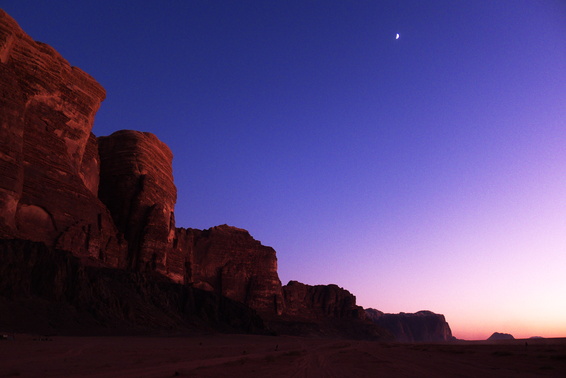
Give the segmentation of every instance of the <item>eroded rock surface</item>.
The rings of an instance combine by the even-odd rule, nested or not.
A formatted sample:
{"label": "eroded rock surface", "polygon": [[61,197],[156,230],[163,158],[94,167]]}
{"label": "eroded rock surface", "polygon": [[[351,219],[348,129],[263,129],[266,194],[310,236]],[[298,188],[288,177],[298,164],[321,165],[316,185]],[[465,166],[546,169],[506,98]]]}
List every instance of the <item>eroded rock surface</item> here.
{"label": "eroded rock surface", "polygon": [[356,305],[356,297],[346,290],[336,285],[308,285],[295,281],[291,281],[283,287],[284,305],[282,315],[267,322],[270,327],[280,333],[285,334],[304,336],[329,337],[388,341],[393,341],[393,335],[366,319],[363,308]]}
{"label": "eroded rock surface", "polygon": [[91,132],[95,115],[106,92],[93,78],[64,60],[54,49],[27,36],[7,14],[0,9],[0,239],[23,239],[18,241],[0,240],[0,314],[40,313],[31,322],[42,320],[64,324],[70,319],[84,325],[84,314],[95,323],[122,322],[144,326],[162,325],[173,328],[196,319],[207,327],[218,324],[240,330],[260,328],[256,312],[285,333],[364,338],[387,338],[388,334],[368,320],[351,293],[335,285],[308,286],[294,281],[282,288],[277,272],[276,251],[256,240],[245,230],[225,225],[203,230],[176,228],[174,214],[176,194],[172,170],[172,152],[152,133],[124,130],[97,139]]}
{"label": "eroded rock surface", "polygon": [[185,278],[187,283],[204,290],[214,291],[233,300],[244,303],[257,311],[264,316],[269,317],[281,314],[283,307],[283,299],[280,282],[277,271],[277,260],[275,250],[254,239],[246,230],[226,225],[222,225],[205,230],[185,229],[179,229],[177,244],[184,245],[187,251],[187,257],[185,262],[186,274]]}
{"label": "eroded rock surface", "polygon": [[0,177],[0,237],[7,238],[14,237],[43,242],[49,245],[73,251],[76,255],[101,259],[115,266],[121,266],[124,245],[116,236],[116,230],[107,209],[97,198],[99,163],[96,141],[91,131],[95,114],[105,96],[105,91],[95,80],[78,68],[73,67],[48,45],[34,41],[22,31],[15,21],[0,9]]}
{"label": "eroded rock surface", "polygon": [[108,268],[101,266],[85,266],[79,259],[68,252],[48,247],[41,243],[22,240],[0,240],[0,329],[21,332],[84,334],[105,334],[134,333],[153,331],[185,332],[199,330],[216,330],[232,332],[264,333],[268,332],[258,314],[244,305],[213,293],[174,283],[159,275]]}
{"label": "eroded rock surface", "polygon": [[203,230],[175,228],[174,213],[176,194],[172,171],[172,154],[169,148],[153,134],[127,130],[123,130],[98,139],[101,162],[100,198],[108,207],[118,228],[128,242],[128,266],[135,270],[159,272],[177,282],[215,293],[245,304],[266,316],[274,316],[282,312],[282,293],[277,271],[277,261],[275,251],[256,240],[245,230],[225,225]]}
{"label": "eroded rock surface", "polygon": [[435,313],[428,311],[420,311],[416,313],[410,313],[388,314],[371,308],[365,310],[367,317],[377,325],[390,331],[398,342],[420,342],[449,341],[454,340],[449,325],[446,321],[444,315]]}
{"label": "eroded rock surface", "polygon": [[172,165],[173,156],[169,148],[154,135],[150,133],[127,130],[120,130],[109,136],[98,138],[101,161],[101,175],[99,196],[109,209],[118,228],[128,242],[128,254],[127,259],[129,267],[138,270],[151,270],[167,275],[167,258],[172,246],[175,233],[174,210],[177,193],[173,180]]}
{"label": "eroded rock surface", "polygon": [[313,286],[304,284],[296,281],[290,281],[283,289],[285,305],[285,316],[297,319],[310,320],[310,321],[327,318],[340,319],[365,319],[364,311],[362,307],[356,305],[356,297],[348,291],[336,285],[317,285]]}

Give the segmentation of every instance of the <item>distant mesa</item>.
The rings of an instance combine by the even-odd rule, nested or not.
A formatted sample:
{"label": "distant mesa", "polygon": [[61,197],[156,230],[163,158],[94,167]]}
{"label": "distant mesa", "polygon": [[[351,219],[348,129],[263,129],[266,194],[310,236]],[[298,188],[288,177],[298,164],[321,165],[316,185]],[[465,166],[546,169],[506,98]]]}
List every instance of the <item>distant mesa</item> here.
{"label": "distant mesa", "polygon": [[450,341],[454,340],[449,324],[446,321],[444,315],[440,314],[436,314],[430,311],[420,311],[416,313],[411,313],[387,314],[375,309],[370,308],[365,310],[367,318],[380,327],[385,329],[392,333],[396,340],[402,342],[427,342]]}
{"label": "distant mesa", "polygon": [[502,333],[496,332],[492,334],[487,340],[513,340],[515,339],[512,335],[507,333]]}

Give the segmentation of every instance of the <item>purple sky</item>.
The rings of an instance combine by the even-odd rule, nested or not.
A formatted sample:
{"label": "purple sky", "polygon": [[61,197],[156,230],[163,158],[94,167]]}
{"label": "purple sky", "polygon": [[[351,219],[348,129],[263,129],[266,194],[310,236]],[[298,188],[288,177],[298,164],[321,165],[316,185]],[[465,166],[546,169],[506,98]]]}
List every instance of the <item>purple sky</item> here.
{"label": "purple sky", "polygon": [[426,309],[445,314],[457,338],[486,338],[495,331],[512,333],[517,337],[566,335],[566,4],[561,1],[450,1],[60,1],[16,0],[1,5],[34,39],[50,44],[68,60],[96,78],[108,92],[95,121],[94,134],[101,136],[123,128],[152,132],[172,148],[178,197],[176,214],[177,226],[203,228],[225,223],[247,229],[257,239],[277,250],[282,283],[294,279],[310,284],[336,283],[356,294],[360,305],[388,312],[411,312]]}

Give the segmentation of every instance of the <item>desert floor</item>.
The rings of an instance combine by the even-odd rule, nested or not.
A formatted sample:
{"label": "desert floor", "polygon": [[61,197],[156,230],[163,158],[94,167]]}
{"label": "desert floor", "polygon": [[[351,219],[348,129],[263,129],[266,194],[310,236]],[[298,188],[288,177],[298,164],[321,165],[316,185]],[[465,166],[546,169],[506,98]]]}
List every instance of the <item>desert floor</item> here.
{"label": "desert floor", "polygon": [[499,342],[459,342],[452,344],[404,344],[282,336],[216,335],[204,335],[184,337],[58,337],[44,338],[31,335],[16,335],[14,340],[0,340],[0,376],[57,377],[168,377],[179,376],[202,377],[440,377],[492,377],[547,376],[566,377],[566,339],[540,339]]}

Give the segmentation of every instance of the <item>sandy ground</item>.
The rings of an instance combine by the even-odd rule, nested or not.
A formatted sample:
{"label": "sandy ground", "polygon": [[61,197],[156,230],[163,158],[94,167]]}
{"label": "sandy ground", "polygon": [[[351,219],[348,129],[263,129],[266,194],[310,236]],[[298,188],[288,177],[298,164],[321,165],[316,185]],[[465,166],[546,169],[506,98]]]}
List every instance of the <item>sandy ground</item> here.
{"label": "sandy ground", "polygon": [[494,343],[462,342],[455,344],[402,344],[292,337],[288,336],[212,335],[183,337],[56,337],[46,340],[30,335],[16,335],[15,340],[0,340],[0,376],[47,377],[168,377],[178,376],[201,377],[448,377],[497,377],[542,376],[566,377],[566,339],[527,340],[528,346],[521,340]]}

